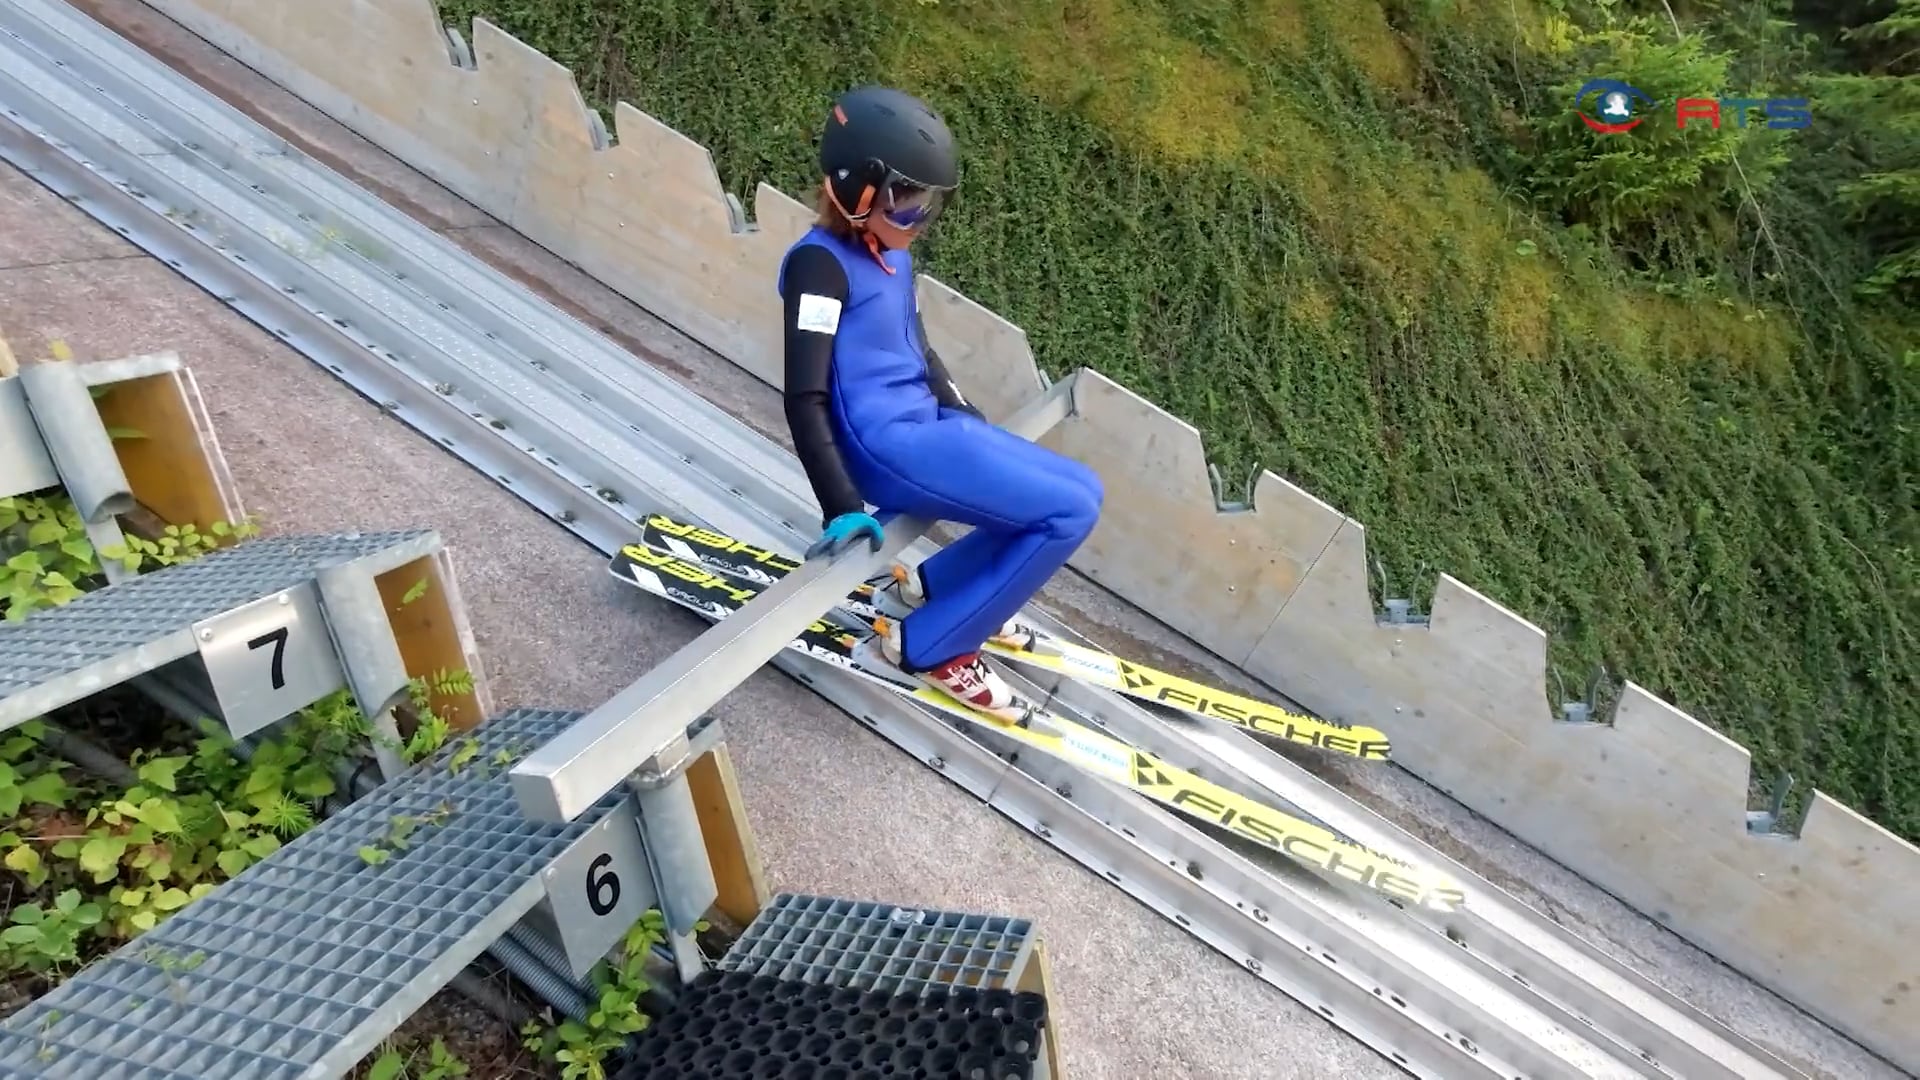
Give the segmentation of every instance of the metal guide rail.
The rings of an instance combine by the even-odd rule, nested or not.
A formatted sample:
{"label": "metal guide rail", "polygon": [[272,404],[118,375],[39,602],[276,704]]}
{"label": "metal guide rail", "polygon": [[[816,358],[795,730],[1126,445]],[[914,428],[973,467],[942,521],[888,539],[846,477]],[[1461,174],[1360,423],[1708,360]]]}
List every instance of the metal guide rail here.
{"label": "metal guide rail", "polygon": [[[409,218],[300,155],[244,117],[63,5],[42,0],[0,0],[9,36],[0,36],[0,103],[20,128],[0,124],[0,153],[249,315],[605,552],[635,538],[634,514],[655,507],[679,512],[751,541],[795,550],[817,515],[792,457]],[[1171,725],[1109,694],[1071,689],[1078,715],[1251,795],[1278,794],[1369,843],[1452,871],[1472,886],[1468,911],[1439,919],[1355,895],[1316,877],[1263,870],[1197,830],[1098,783],[1023,756],[1019,767],[885,691],[783,651],[770,660],[948,777],[1420,1076],[1545,1075],[1593,1069],[1592,1075],[1774,1076],[1793,1071],[1609,960],[1601,952],[1441,858],[1237,734]],[[1466,954],[1440,931],[1451,926],[1495,946]],[[1202,863],[1215,869],[1197,882],[1181,868]]]}
{"label": "metal guide rail", "polygon": [[[1403,914],[1432,936],[1425,948],[1513,982],[1531,996],[1534,1007],[1553,1016],[1564,1027],[1585,1031],[1618,1060],[1642,1069],[1654,1065],[1678,1076],[1734,1076],[1801,1075],[1772,1054],[1680,999],[1579,936],[1342,793],[1286,757],[1270,751],[1239,730],[1190,718],[1149,714],[1125,698],[1067,680],[1028,675],[1042,690],[1127,742],[1172,759],[1184,751],[1187,760],[1225,786],[1250,796],[1272,795],[1369,846],[1404,853],[1468,886],[1466,906],[1446,914],[1417,907],[1403,907]],[[1034,625],[1071,639],[1082,637],[1040,611],[1022,613]]]}

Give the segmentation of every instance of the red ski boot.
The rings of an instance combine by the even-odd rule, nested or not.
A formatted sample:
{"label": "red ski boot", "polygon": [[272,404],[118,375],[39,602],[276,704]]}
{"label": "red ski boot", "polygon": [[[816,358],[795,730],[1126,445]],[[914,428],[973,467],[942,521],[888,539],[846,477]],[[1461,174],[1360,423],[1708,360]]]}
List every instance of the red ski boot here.
{"label": "red ski boot", "polygon": [[[1024,722],[1026,716],[1011,687],[989,667],[979,653],[975,652],[957,657],[934,669],[911,673],[912,677],[977,711],[1014,723]],[[900,623],[890,619],[879,619],[875,622],[882,657],[897,668],[903,663],[900,635]]]}

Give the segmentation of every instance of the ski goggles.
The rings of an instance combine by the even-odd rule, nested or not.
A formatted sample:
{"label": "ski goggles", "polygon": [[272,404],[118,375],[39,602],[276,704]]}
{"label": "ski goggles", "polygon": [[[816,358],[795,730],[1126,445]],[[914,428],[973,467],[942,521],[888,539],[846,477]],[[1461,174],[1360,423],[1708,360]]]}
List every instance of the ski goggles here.
{"label": "ski goggles", "polygon": [[912,230],[923,228],[940,214],[952,189],[925,186],[897,172],[890,172],[879,192],[872,210],[880,214],[889,224],[902,229]]}

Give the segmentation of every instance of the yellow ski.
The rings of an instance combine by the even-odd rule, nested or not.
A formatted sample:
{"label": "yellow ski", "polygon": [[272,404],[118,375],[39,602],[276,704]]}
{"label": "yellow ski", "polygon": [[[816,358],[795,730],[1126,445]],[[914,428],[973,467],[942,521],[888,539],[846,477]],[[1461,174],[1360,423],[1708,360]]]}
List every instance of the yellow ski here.
{"label": "yellow ski", "polygon": [[[1121,785],[1185,815],[1233,833],[1328,876],[1351,881],[1390,898],[1447,912],[1464,904],[1464,893],[1452,879],[1364,846],[1316,822],[1275,809],[1174,766],[1120,740],[1025,701],[1019,703],[1019,720],[987,714],[906,676],[894,678],[857,660],[857,632],[825,618],[817,620],[787,647],[835,665],[956,718],[990,728],[1018,742]],[[714,620],[727,617],[751,600],[763,587],[760,583],[722,576],[703,564],[647,544],[629,544],[616,554],[608,568],[616,577]]]}
{"label": "yellow ski", "polygon": [[[1368,760],[1387,760],[1391,755],[1390,741],[1380,729],[1308,717],[1247,696],[1187,679],[1023,625],[1021,640],[990,639],[984,649],[1012,661],[1085,682],[1144,701],[1227,723],[1264,737]],[[644,522],[642,543],[735,578],[770,585],[798,565],[788,558],[709,529],[652,513]],[[841,603],[849,612],[869,619],[886,615],[876,604],[879,598],[873,584],[862,584]]]}
{"label": "yellow ski", "polygon": [[1366,759],[1385,760],[1390,756],[1390,742],[1382,732],[1370,727],[1348,726],[1286,712],[1258,700],[1199,683],[1097,650],[1032,630],[1028,643],[1015,644],[997,638],[987,643],[986,651],[1136,698],[1238,726],[1256,734]]}

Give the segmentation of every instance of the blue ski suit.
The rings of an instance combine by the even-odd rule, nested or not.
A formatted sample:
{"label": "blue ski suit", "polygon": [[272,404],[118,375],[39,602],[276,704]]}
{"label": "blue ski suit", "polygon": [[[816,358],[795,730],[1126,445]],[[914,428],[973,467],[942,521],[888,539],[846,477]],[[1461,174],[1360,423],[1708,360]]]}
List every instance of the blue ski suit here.
{"label": "blue ski suit", "polygon": [[990,424],[962,395],[925,339],[908,251],[888,250],[876,257],[865,244],[816,226],[791,246],[780,265],[786,359],[785,408],[794,444],[827,521],[873,504],[881,514],[902,513],[974,526],[969,533],[921,563],[920,574],[927,602],[901,622],[903,667],[923,672],[975,651],[1028,601],[1093,531],[1103,502],[1103,487],[1093,469]]}

